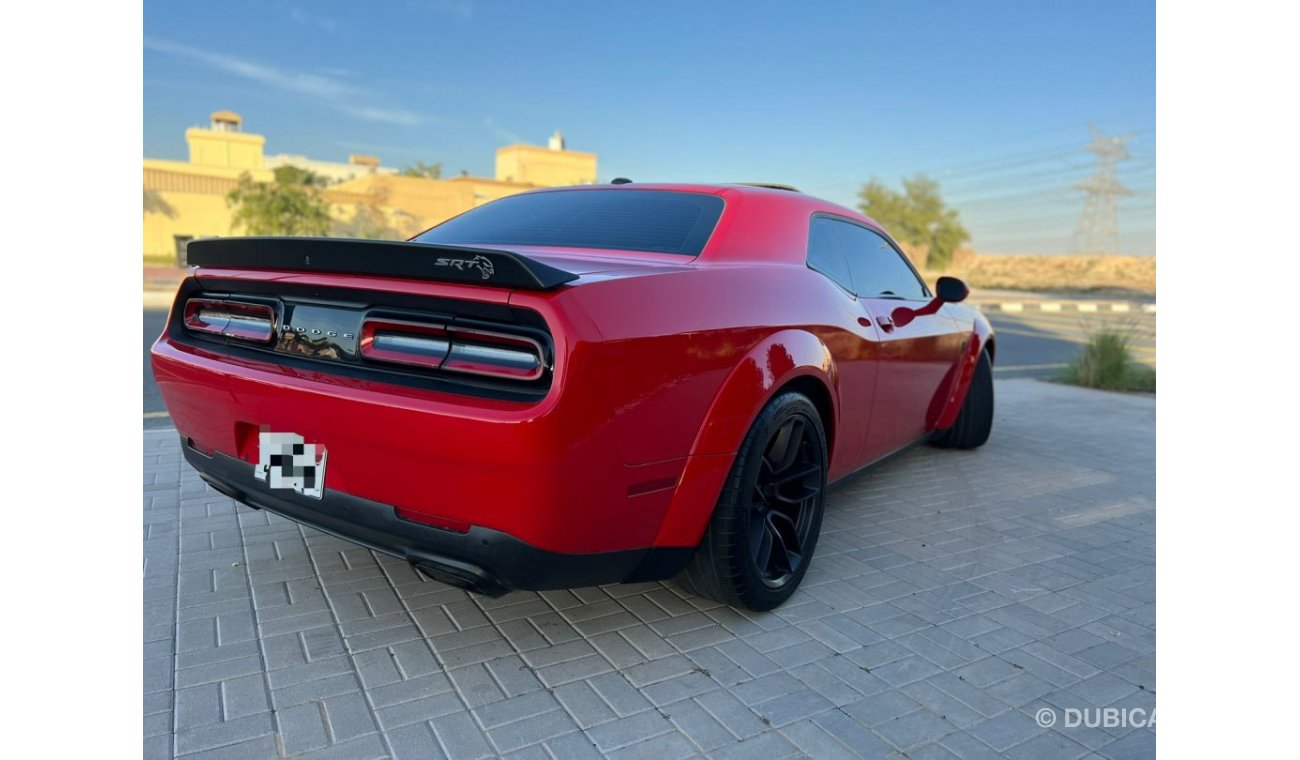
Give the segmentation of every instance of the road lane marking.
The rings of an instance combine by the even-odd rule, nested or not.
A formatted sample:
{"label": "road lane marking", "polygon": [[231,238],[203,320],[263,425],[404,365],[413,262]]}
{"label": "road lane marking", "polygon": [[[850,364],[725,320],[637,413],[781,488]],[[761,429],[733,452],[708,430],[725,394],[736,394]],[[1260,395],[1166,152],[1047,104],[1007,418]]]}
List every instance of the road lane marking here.
{"label": "road lane marking", "polygon": [[1068,367],[1068,363],[1052,363],[1048,364],[1028,365],[1006,366],[994,366],[994,371],[1023,371],[1053,369],[1062,369]]}
{"label": "road lane marking", "polygon": [[1051,341],[1057,341],[1083,344],[1087,343],[1086,337],[1078,334],[1073,335],[1047,331],[1037,332],[1026,330],[1018,330],[1001,326],[995,326],[994,331],[994,335],[1002,335],[1006,334],[1041,339]]}
{"label": "road lane marking", "polygon": [[[1089,335],[1077,332],[1069,333],[1045,331],[1038,332],[1027,330],[1021,330],[995,325],[994,330],[995,335],[1004,334],[1083,345],[1090,343]],[[1155,351],[1155,345],[1145,345],[1146,339],[1142,336],[1134,336],[1137,338],[1129,344],[1130,351]]]}
{"label": "road lane marking", "polygon": [[153,412],[146,412],[143,414],[143,418],[146,419],[169,418],[169,414],[164,411],[157,411]]}

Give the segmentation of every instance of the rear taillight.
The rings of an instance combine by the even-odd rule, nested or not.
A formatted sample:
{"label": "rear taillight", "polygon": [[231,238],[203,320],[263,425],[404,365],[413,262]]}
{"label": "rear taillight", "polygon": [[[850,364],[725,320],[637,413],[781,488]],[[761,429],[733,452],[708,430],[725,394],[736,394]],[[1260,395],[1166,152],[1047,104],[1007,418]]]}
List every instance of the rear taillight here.
{"label": "rear taillight", "polygon": [[458,325],[439,325],[374,318],[364,320],[361,330],[360,353],[364,358],[375,361],[411,365],[459,373],[524,381],[536,380],[545,373],[545,354],[541,343],[531,337]]}
{"label": "rear taillight", "polygon": [[537,341],[526,337],[471,328],[461,328],[453,326],[450,330],[453,339],[450,351],[441,369],[469,374],[502,377],[519,380],[533,380],[542,376],[544,369],[542,347]]}
{"label": "rear taillight", "polygon": [[375,319],[368,319],[363,322],[361,330],[360,353],[365,358],[376,361],[411,365],[439,369],[450,350],[450,339],[444,326],[402,321]]}
{"label": "rear taillight", "polygon": [[269,343],[274,336],[275,310],[269,305],[239,301],[199,298],[192,298],[186,301],[183,324],[188,330],[258,343]]}

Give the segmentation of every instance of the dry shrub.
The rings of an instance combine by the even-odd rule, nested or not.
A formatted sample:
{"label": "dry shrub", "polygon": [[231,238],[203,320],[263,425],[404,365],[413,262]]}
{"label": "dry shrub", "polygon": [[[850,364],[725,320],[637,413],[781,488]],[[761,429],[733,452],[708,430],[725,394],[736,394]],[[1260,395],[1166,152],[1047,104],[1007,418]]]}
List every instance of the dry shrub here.
{"label": "dry shrub", "polygon": [[1078,355],[1062,373],[1059,379],[1064,382],[1098,389],[1155,392],[1155,372],[1151,368],[1135,363],[1129,350],[1130,336],[1127,332],[1110,328],[1105,328],[1094,333]]}

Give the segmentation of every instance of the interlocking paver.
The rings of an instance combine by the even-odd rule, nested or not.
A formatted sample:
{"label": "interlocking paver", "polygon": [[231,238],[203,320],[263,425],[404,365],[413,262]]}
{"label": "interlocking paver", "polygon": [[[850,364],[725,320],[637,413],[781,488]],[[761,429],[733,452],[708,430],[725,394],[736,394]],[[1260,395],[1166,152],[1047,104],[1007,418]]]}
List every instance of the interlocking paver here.
{"label": "interlocking paver", "polygon": [[825,697],[811,689],[804,688],[765,701],[753,706],[752,709],[773,726],[781,727],[832,709],[836,706]]}
{"label": "interlocking paver", "polygon": [[902,751],[923,743],[938,739],[956,729],[950,722],[930,710],[923,708],[918,710],[882,723],[873,728],[876,732]]}
{"label": "interlocking paver", "polygon": [[669,705],[678,701],[703,694],[718,688],[718,684],[710,676],[705,674],[702,669],[694,669],[688,673],[646,686],[642,691],[651,702],[657,706]]}
{"label": "interlocking paver", "polygon": [[586,681],[578,681],[554,689],[553,693],[577,724],[584,729],[610,721],[615,720],[618,716],[606,701]]}
{"label": "interlocking paver", "polygon": [[693,700],[684,700],[673,705],[669,714],[674,726],[699,749],[706,752],[731,744],[736,738],[715,718],[697,702]]}
{"label": "interlocking paver", "polygon": [[1054,685],[1028,672],[1021,672],[991,686],[987,690],[989,694],[1006,703],[1013,706],[1020,706],[1040,697],[1054,690]]}
{"label": "interlocking paver", "polygon": [[586,732],[599,750],[607,752],[627,746],[674,730],[669,717],[660,711],[652,710],[596,726]]}
{"label": "interlocking paver", "polygon": [[718,690],[700,696],[695,701],[737,738],[743,739],[763,733],[768,727],[758,715],[728,691]]}
{"label": "interlocking paver", "polygon": [[473,719],[467,713],[459,712],[435,718],[432,722],[433,729],[440,743],[450,757],[459,758],[491,757],[493,753],[492,748]]}
{"label": "interlocking paver", "polygon": [[927,681],[908,685],[902,689],[908,696],[958,728],[968,728],[983,720],[984,716],[972,707]]}
{"label": "interlocking paver", "polygon": [[175,727],[181,731],[221,722],[223,718],[221,699],[221,683],[217,682],[180,689],[175,693]]}
{"label": "interlocking paver", "polygon": [[312,702],[276,711],[276,720],[279,735],[286,754],[294,755],[325,747],[331,744],[321,703]]}
{"label": "interlocking paver", "polygon": [[265,513],[239,507],[209,489],[182,462],[173,431],[146,431],[144,520],[144,749],[146,757],[564,757],[902,757],[920,759],[999,757],[1150,757],[1155,735],[1149,728],[1038,727],[1035,710],[1112,706],[1155,710],[1154,403],[1146,398],[1102,394],[1029,381],[1002,382],[994,436],[981,452],[915,450],[832,491],[815,562],[799,592],[774,613],[755,613],[688,596],[669,582],[481,597],[426,579],[405,563]]}
{"label": "interlocking paver", "polygon": [[486,665],[471,665],[449,671],[448,675],[461,699],[471,709],[487,704],[505,699],[506,695],[499,687]]}
{"label": "interlocking paver", "polygon": [[376,706],[375,714],[381,726],[386,730],[410,724],[426,722],[441,716],[465,710],[463,703],[452,694],[441,694],[436,696],[422,697],[386,706]]}

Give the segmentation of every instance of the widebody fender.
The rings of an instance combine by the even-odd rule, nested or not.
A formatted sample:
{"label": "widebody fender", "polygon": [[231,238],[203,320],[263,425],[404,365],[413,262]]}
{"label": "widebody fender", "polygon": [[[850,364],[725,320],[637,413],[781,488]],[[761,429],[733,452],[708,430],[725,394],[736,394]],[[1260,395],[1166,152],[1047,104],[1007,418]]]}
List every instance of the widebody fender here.
{"label": "widebody fender", "polygon": [[988,347],[994,335],[991,326],[984,316],[967,307],[963,307],[963,311],[969,310],[971,316],[954,315],[963,326],[969,324],[971,332],[958,362],[953,369],[951,382],[947,384],[948,393],[935,401],[941,401],[932,415],[934,419],[932,429],[945,430],[953,426],[963,405],[975,371],[980,354]]}
{"label": "widebody fender", "polygon": [[781,389],[805,377],[823,386],[829,401],[828,437],[838,426],[838,376],[831,352],[817,336],[804,330],[786,329],[777,332],[760,341],[737,362],[713,400],[654,543],[658,546],[694,546],[699,542],[742,442],[760,411]]}

